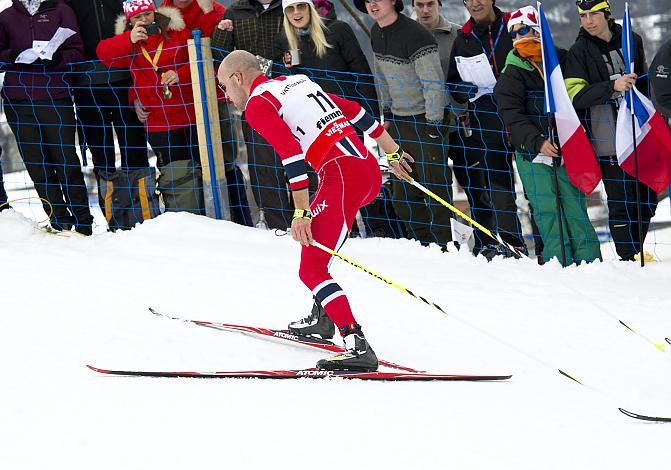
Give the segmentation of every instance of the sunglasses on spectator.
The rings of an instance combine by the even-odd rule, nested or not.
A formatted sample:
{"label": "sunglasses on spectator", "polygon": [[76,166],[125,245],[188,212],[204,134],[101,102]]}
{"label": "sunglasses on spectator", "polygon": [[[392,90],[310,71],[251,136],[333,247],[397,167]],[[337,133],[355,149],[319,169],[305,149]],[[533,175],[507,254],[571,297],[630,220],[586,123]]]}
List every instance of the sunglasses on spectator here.
{"label": "sunglasses on spectator", "polygon": [[529,26],[525,25],[520,28],[509,33],[511,38],[514,39],[516,38],[518,34],[523,36],[529,33],[529,32],[532,28]]}

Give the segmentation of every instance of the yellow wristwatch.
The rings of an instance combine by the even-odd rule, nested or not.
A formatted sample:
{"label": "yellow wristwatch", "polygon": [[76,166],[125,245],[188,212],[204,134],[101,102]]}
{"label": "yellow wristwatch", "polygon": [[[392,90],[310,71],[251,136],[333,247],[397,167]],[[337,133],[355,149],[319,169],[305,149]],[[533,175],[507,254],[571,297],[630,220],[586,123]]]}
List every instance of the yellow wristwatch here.
{"label": "yellow wristwatch", "polygon": [[306,219],[312,219],[311,211],[307,210],[299,209],[294,209],[293,219],[301,218]]}

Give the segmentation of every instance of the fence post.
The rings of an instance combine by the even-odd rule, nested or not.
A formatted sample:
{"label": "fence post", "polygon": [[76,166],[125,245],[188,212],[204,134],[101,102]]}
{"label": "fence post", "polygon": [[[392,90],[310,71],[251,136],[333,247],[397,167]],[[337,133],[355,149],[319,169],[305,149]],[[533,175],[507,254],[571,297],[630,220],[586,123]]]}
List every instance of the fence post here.
{"label": "fence post", "polygon": [[213,218],[230,220],[230,212],[224,165],[222,143],[217,103],[216,82],[209,38],[202,38],[200,30],[196,29],[192,31],[193,39],[188,40],[188,46],[197,129],[200,159],[203,175],[203,186],[206,215]]}

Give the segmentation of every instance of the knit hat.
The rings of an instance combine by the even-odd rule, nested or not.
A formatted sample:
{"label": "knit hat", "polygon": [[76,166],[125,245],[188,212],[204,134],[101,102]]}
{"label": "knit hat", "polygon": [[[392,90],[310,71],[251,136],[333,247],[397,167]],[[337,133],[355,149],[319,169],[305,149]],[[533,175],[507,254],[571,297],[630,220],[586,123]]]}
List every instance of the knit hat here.
{"label": "knit hat", "polygon": [[[441,5],[442,7],[442,2],[441,0],[437,0],[440,7]],[[411,0],[411,4],[414,8],[414,4],[415,0]]]}
{"label": "knit hat", "polygon": [[540,32],[540,27],[538,19],[539,18],[537,10],[532,6],[525,6],[513,12],[510,17],[508,21],[508,31],[512,31],[513,27],[518,24],[529,26],[539,32]]}
{"label": "knit hat", "polygon": [[155,7],[152,0],[124,0],[123,7],[125,18],[129,19],[136,15],[149,11],[155,11]]}
{"label": "knit hat", "polygon": [[284,10],[288,7],[292,5],[303,3],[312,3],[312,1],[310,0],[282,0],[282,9]]}
{"label": "knit hat", "polygon": [[610,4],[608,0],[577,0],[576,3],[578,7],[578,12],[581,13],[589,11],[595,12],[602,11],[610,13],[611,8]]}
{"label": "knit hat", "polygon": [[[368,14],[365,3],[365,0],[354,0],[354,4],[357,9],[362,12],[366,14]],[[395,0],[395,9],[397,13],[398,13],[402,12],[404,8],[403,1],[401,0]]]}

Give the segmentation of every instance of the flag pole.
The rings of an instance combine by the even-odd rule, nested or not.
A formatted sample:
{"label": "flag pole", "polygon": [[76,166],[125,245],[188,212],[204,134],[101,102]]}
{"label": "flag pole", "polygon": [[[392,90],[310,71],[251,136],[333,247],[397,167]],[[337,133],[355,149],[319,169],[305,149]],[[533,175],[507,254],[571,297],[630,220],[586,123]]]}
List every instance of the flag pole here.
{"label": "flag pole", "polygon": [[640,253],[639,252],[641,268],[645,265],[643,245],[643,237],[642,220],[641,207],[640,188],[639,175],[638,162],[637,147],[635,127],[635,121],[636,117],[632,115],[632,133],[634,149],[635,184],[636,196],[637,218],[638,234]]}
{"label": "flag pole", "polygon": [[[634,155],[634,169],[636,198],[637,220],[637,226],[640,252],[639,253],[641,267],[645,266],[643,243],[643,236],[641,207],[640,188],[638,158],[636,132],[636,117],[634,107],[634,87],[627,92],[629,100],[632,126],[632,135]],[[625,13],[626,19],[623,23],[625,29],[626,53],[627,59],[626,68],[628,73],[634,73],[632,66],[634,60],[631,40],[633,36],[631,30],[631,20],[629,12],[629,5],[627,1],[625,4]]]}
{"label": "flag pole", "polygon": [[[544,91],[545,109],[548,119],[548,140],[553,144],[555,140],[554,137],[556,128],[555,123],[555,108],[550,97],[550,93],[551,87],[549,83],[551,79],[551,71],[547,69],[547,60],[545,50],[544,35],[550,31],[544,31],[543,27],[545,20],[542,3],[538,0],[537,5],[537,9],[540,15],[541,35],[541,48],[544,73],[541,74],[544,82]],[[558,158],[552,158],[552,165],[555,195],[557,217],[559,225],[559,238],[561,246],[561,258],[562,267],[566,267],[567,265],[561,206],[559,185],[558,180],[557,167],[561,162],[561,142],[557,137]],[[550,37],[550,47],[553,47],[552,42]]]}
{"label": "flag pole", "polygon": [[[558,167],[561,163],[561,145],[557,138],[558,158],[552,158],[552,166],[555,194],[556,208],[559,230],[559,238],[561,246],[562,267],[567,267],[567,262],[565,244],[562,212],[561,205],[561,197],[558,179]],[[554,113],[548,113],[548,138],[551,143],[555,143],[554,134]]]}

